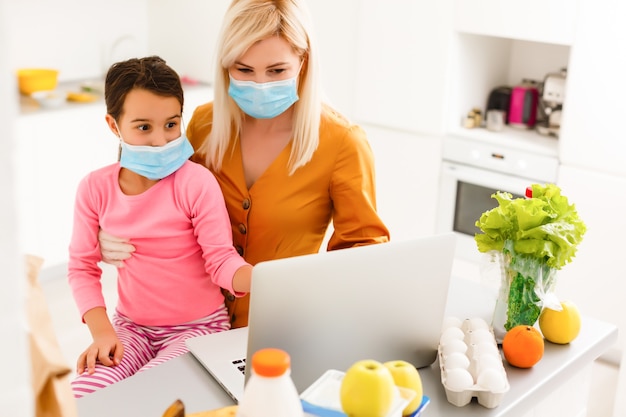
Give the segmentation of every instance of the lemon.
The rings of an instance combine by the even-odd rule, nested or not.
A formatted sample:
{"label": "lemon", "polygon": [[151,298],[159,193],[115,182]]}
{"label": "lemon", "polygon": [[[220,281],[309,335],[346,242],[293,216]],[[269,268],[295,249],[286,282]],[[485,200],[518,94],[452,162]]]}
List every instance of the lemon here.
{"label": "lemon", "polygon": [[570,301],[561,301],[562,310],[558,311],[547,308],[544,308],[539,317],[539,326],[544,338],[550,342],[558,344],[567,344],[574,340],[579,334],[581,326],[581,319],[579,311],[576,305]]}

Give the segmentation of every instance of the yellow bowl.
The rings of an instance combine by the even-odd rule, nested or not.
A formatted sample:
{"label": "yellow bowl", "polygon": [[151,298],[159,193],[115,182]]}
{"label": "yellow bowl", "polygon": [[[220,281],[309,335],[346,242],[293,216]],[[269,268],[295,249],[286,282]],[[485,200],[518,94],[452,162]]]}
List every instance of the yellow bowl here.
{"label": "yellow bowl", "polygon": [[19,91],[25,95],[29,95],[34,92],[41,91],[47,91],[56,89],[58,81],[59,70],[39,68],[28,68],[26,69],[19,69],[17,72]]}

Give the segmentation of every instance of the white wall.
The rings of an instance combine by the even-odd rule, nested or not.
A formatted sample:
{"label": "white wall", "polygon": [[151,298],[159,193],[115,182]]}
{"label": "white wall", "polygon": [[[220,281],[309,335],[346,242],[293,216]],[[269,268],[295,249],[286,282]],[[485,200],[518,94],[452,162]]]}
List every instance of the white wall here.
{"label": "white wall", "polygon": [[[18,253],[17,242],[16,216],[14,192],[13,126],[17,111],[14,77],[10,76],[8,54],[4,53],[0,57],[0,121],[2,132],[0,138],[0,192],[2,199],[0,206],[0,268],[3,288],[0,292],[0,332],[3,336],[1,351],[4,359],[3,372],[4,377],[0,378],[0,414],[10,416],[29,416],[33,414],[32,395],[30,384],[30,369],[26,330],[24,285],[26,281],[22,268],[21,258]],[[5,51],[9,40],[7,25],[10,18],[6,4],[9,0],[0,0],[0,50]]]}
{"label": "white wall", "polygon": [[[14,70],[23,67],[52,67],[60,70],[59,80],[76,80],[97,78],[102,77],[111,63],[131,56],[144,55],[147,51],[148,23],[148,0],[120,0],[98,1],[70,0],[15,0],[6,2],[7,14],[12,17],[6,21],[6,30],[9,37],[8,52],[12,57],[10,69]],[[180,32],[185,30],[184,23],[171,22]]]}
{"label": "white wall", "polygon": [[174,8],[172,0],[150,0],[148,10],[148,21],[149,53],[158,55],[165,59],[182,76],[187,76],[210,84],[213,80],[215,47],[223,16],[231,0],[187,0],[183,2],[177,2]]}
{"label": "white wall", "polygon": [[319,44],[321,81],[326,101],[349,118],[354,119],[356,103],[356,69],[357,51],[355,47],[358,30],[358,15],[361,5],[359,0],[307,0],[312,17],[315,34]]}

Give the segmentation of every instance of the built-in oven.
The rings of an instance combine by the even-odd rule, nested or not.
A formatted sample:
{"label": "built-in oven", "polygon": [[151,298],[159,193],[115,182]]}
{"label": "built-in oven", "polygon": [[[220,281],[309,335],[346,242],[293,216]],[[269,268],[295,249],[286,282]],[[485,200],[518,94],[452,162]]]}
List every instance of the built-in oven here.
{"label": "built-in oven", "polygon": [[484,261],[484,256],[478,250],[473,236],[481,231],[474,225],[482,213],[497,206],[497,201],[491,197],[497,191],[509,192],[516,197],[524,196],[526,188],[534,183],[556,183],[558,170],[558,157],[555,139],[537,138],[538,142],[512,141],[507,145],[505,137],[494,134],[494,140],[475,140],[464,137],[444,137],[442,169],[440,179],[437,225],[437,232],[453,231],[457,234],[456,259],[462,262],[477,265]]}

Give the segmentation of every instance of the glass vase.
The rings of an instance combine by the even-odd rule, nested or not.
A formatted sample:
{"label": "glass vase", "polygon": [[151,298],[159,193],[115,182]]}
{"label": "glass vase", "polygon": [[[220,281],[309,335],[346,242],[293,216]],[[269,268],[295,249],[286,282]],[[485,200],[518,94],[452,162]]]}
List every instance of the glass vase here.
{"label": "glass vase", "polygon": [[500,343],[507,331],[518,325],[535,325],[544,306],[552,306],[556,299],[554,292],[556,269],[548,266],[539,259],[514,252],[514,242],[507,242],[502,252],[498,254],[499,259],[501,280],[492,320],[492,326],[496,339]]}

